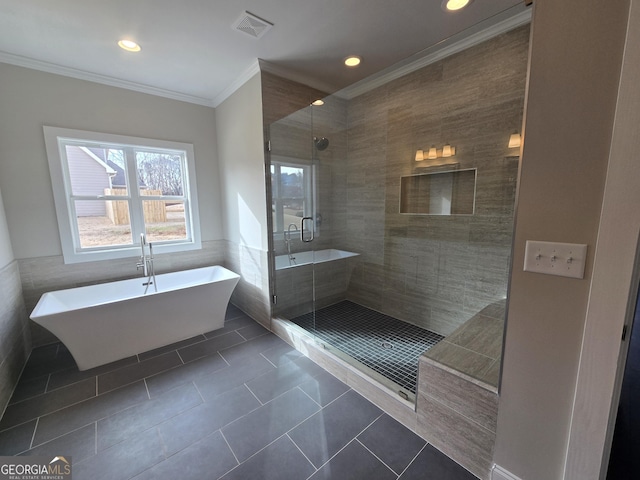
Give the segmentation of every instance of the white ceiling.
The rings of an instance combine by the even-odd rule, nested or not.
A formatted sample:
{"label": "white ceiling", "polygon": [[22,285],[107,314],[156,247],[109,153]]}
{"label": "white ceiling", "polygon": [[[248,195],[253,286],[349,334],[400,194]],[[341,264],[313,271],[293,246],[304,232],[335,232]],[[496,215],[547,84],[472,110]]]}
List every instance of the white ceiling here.
{"label": "white ceiling", "polygon": [[[341,89],[428,52],[432,52],[452,39],[459,39],[524,12],[523,0],[475,0],[465,11],[447,14],[441,7],[441,0],[58,0],[0,0],[0,61],[117,85],[206,105],[216,106],[242,81],[257,70],[257,59],[261,59],[278,69],[287,71],[315,86],[331,91]],[[260,40],[233,29],[233,25],[245,10],[275,24]],[[124,36],[139,42],[143,50],[136,54],[124,52],[115,43]],[[359,54],[364,60],[357,69],[344,68],[342,61],[349,54]]]}

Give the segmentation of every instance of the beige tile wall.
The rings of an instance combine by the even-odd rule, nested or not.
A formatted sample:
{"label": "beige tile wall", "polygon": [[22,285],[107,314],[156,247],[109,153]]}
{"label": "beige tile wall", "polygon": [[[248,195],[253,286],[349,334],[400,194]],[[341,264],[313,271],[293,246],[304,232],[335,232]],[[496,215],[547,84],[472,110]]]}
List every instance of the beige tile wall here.
{"label": "beige tile wall", "polygon": [[[308,103],[318,92],[269,74],[263,73],[263,97],[267,138],[271,139],[272,153],[316,164],[319,182],[318,210],[322,217],[319,233],[313,245],[315,249],[336,248],[360,253],[346,295],[352,301],[445,335],[450,334],[487,306],[506,297],[518,162],[517,151],[506,147],[510,134],[521,128],[528,49],[529,29],[526,25],[410,74],[351,100],[330,96],[322,107],[310,107]],[[477,168],[475,215],[469,216],[440,216],[399,214],[401,176],[449,170],[453,168]],[[456,154],[444,167],[414,160],[416,148],[428,149],[432,143],[440,147],[447,141],[456,147]],[[330,138],[330,146],[323,152],[312,151],[310,139],[314,136]],[[278,296],[291,295],[289,279],[275,279]],[[278,255],[285,253],[284,240],[276,234],[271,249]],[[307,245],[293,241],[293,252],[308,249]]]}
{"label": "beige tile wall", "polygon": [[3,412],[12,394],[19,377],[31,351],[31,339],[29,325],[22,294],[22,289],[17,261],[13,261],[0,269],[0,400],[0,417]]}
{"label": "beige tile wall", "polygon": [[[344,203],[334,211],[343,223],[335,227],[337,247],[361,253],[361,260],[352,277],[347,297],[356,302],[447,336],[489,304],[506,298],[518,162],[517,151],[507,149],[508,135],[521,128],[528,49],[528,27],[521,27],[387,84],[350,101],[348,108],[348,147],[344,165],[339,166],[343,177],[334,187],[333,196]],[[453,169],[477,168],[477,177],[475,214],[471,216],[442,216],[399,214],[400,176]],[[456,155],[447,160],[456,164],[434,166],[444,160],[417,162],[413,160],[417,148],[427,149],[433,144],[439,147],[448,142],[456,147]]]}

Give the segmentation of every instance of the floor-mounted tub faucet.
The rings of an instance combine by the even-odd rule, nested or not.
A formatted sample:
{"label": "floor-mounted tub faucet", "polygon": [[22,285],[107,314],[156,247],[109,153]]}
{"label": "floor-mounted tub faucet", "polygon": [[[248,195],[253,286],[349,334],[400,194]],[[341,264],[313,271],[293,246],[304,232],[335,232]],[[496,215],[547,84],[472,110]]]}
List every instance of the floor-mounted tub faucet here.
{"label": "floor-mounted tub faucet", "polygon": [[148,269],[149,265],[145,250],[146,240],[145,234],[143,232],[140,236],[141,254],[140,261],[136,265],[138,271],[142,267],[144,277],[148,277]]}
{"label": "floor-mounted tub faucet", "polygon": [[[140,239],[141,247],[141,254],[140,261],[136,265],[138,269],[142,268],[143,272],[143,276],[148,280],[142,284],[146,287],[144,293],[146,294],[150,284],[154,284],[154,289],[157,293],[157,287],[154,266],[153,248],[152,243],[147,243],[146,238],[143,232]],[[147,256],[145,249],[145,245],[148,245],[149,249],[149,253]]]}

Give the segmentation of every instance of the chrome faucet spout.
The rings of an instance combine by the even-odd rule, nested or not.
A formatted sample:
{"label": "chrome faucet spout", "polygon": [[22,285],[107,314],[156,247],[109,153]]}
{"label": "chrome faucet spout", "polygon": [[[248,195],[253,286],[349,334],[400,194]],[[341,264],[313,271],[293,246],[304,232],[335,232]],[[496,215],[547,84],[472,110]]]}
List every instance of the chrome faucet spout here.
{"label": "chrome faucet spout", "polygon": [[149,268],[148,261],[145,250],[146,240],[145,234],[141,232],[140,238],[141,250],[141,254],[140,261],[136,265],[138,271],[141,267],[143,271],[143,276],[147,277]]}
{"label": "chrome faucet spout", "polygon": [[293,226],[294,231],[297,232],[298,228],[296,224],[292,223],[290,223],[286,231],[284,233],[284,239],[290,263],[295,261],[295,257],[292,256],[291,249],[291,240],[292,242],[291,233],[291,229]]}

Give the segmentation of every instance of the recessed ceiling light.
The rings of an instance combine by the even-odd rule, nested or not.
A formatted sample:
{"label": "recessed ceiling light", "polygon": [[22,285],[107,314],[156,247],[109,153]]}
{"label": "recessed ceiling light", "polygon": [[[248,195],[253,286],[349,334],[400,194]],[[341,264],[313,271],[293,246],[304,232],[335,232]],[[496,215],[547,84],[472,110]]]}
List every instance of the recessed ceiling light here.
{"label": "recessed ceiling light", "polygon": [[313,107],[314,106],[320,106],[324,105],[324,101],[322,99],[318,99],[312,102]]}
{"label": "recessed ceiling light", "polygon": [[357,67],[361,62],[361,57],[354,55],[352,55],[344,59],[344,64],[348,67]]}
{"label": "recessed ceiling light", "polygon": [[121,39],[123,40],[118,41],[118,46],[123,49],[130,52],[139,52],[141,49],[140,45],[135,42],[131,40],[125,39]]}
{"label": "recessed ceiling light", "polygon": [[457,11],[465,7],[470,4],[472,0],[443,0],[442,7],[445,11]]}

